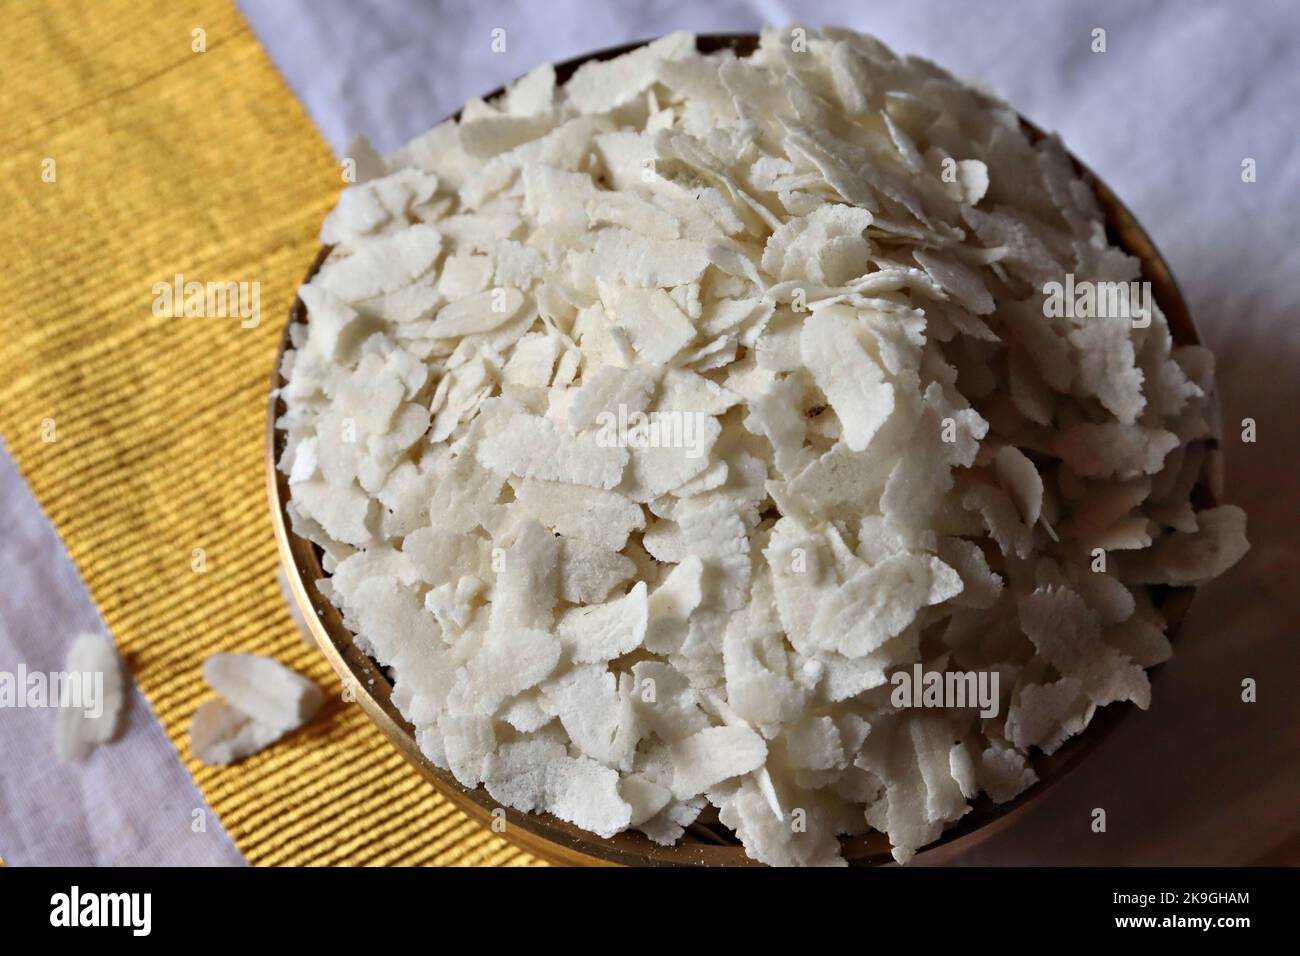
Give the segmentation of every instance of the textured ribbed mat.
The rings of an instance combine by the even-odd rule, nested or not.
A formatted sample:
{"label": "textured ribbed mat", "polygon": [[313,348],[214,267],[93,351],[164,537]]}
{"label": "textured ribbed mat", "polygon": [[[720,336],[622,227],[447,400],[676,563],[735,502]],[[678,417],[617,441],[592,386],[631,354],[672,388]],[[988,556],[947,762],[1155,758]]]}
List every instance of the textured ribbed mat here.
{"label": "textured ribbed mat", "polygon": [[[421,781],[342,691],[324,659],[300,641],[277,590],[275,546],[264,488],[264,405],[276,343],[296,287],[317,248],[316,231],[341,182],[333,158],[233,7],[223,2],[81,0],[57,4],[15,3],[0,24],[0,142],[0,231],[5,261],[0,270],[0,433],[70,551],[134,676],[221,822],[254,864],[527,864],[537,862],[462,815]],[[334,702],[304,731],[235,767],[212,770],[188,758],[187,722],[207,692],[199,670],[204,657],[217,650],[269,653],[326,685]],[[170,317],[160,284],[174,285],[178,273],[187,281],[247,283],[248,305],[260,299],[260,322],[241,315]]]}

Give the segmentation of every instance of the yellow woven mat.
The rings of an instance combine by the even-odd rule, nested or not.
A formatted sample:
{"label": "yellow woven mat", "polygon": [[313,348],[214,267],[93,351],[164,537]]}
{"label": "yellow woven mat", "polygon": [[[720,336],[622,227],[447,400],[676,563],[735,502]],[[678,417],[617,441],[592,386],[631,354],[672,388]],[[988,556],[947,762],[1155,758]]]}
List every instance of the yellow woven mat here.
{"label": "yellow woven mat", "polygon": [[[57,4],[11,3],[0,23],[0,142],[0,433],[68,548],[135,677],[208,801],[245,856],[254,864],[525,864],[537,862],[463,816],[417,777],[354,705],[342,702],[340,686],[321,656],[301,643],[277,590],[275,548],[264,487],[263,414],[274,351],[294,290],[315,252],[318,225],[341,184],[337,165],[233,6],[220,0],[67,0]],[[199,672],[202,659],[216,650],[269,653],[326,685],[336,702],[305,731],[234,768],[207,769],[188,757],[187,722],[206,691]],[[260,282],[261,324],[242,329],[239,318],[166,318],[153,315],[154,283],[172,282],[178,272],[187,280]],[[191,569],[201,547],[207,571]],[[194,52],[199,29],[207,52]],[[188,811],[175,826],[190,828]]]}

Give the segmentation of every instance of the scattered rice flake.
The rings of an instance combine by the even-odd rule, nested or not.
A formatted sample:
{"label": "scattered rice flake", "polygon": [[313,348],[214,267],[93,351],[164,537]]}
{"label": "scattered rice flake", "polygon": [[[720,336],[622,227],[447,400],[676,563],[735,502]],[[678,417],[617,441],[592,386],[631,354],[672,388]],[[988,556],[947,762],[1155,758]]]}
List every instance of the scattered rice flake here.
{"label": "scattered rice flake", "polygon": [[[60,690],[59,699],[50,702],[58,706],[57,752],[64,761],[82,762],[98,747],[112,740],[117,731],[126,694],[121,662],[111,641],[97,634],[81,634],[74,639],[68,650],[63,668],[65,681]],[[18,693],[25,693],[27,688],[19,688]]]}
{"label": "scattered rice flake", "polygon": [[203,675],[208,684],[233,706],[257,722],[282,734],[303,725],[313,717],[324,701],[324,694],[317,685],[272,658],[252,654],[216,653],[207,658],[203,665]]}

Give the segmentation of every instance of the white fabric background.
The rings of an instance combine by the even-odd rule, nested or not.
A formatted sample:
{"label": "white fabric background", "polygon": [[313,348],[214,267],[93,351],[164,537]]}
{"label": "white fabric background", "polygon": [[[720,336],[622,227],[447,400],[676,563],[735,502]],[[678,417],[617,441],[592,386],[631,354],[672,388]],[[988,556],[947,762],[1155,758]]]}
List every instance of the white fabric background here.
{"label": "white fabric background", "polygon": [[[202,798],[142,695],[134,689],[124,708],[117,741],[96,750],[83,765],[62,763],[55,754],[56,710],[0,708],[0,852],[8,865],[236,865],[244,861]],[[29,673],[62,670],[68,645],[79,632],[107,633],[56,533],[30,496],[8,453],[0,455],[0,507],[4,516],[0,547],[0,567],[6,570],[0,592],[0,670],[14,672],[23,660]],[[192,826],[197,809],[206,829],[196,833]]]}
{"label": "white fabric background", "polygon": [[[1300,699],[1293,692],[1300,663],[1295,640],[1300,445],[1295,412],[1299,398],[1300,155],[1296,152],[1300,89],[1300,4],[1285,2],[1069,2],[1058,0],[910,0],[863,2],[423,2],[409,0],[242,0],[241,6],[262,42],[337,153],[359,132],[383,150],[391,149],[445,117],[470,96],[485,93],[538,64],[671,31],[744,32],[771,23],[841,24],[874,33],[901,52],[922,54],[993,90],[1038,124],[1053,130],[1117,191],[1153,235],[1178,276],[1203,335],[1218,356],[1230,498],[1249,512],[1254,555],[1203,594],[1156,684],[1152,711],[1132,714],[1088,762],[1011,827],[962,857],[960,863],[1234,863],[1300,857],[1295,808],[1300,789]],[[156,724],[137,699],[126,740],[95,757],[158,769],[150,791],[125,793],[98,769],[45,786],[32,773],[49,759],[40,733],[0,711],[0,851],[12,862],[126,862],[132,856],[77,822],[96,812],[143,820],[160,800],[195,807],[197,796]],[[53,581],[36,578],[48,605],[0,640],[0,668],[50,657],[91,609],[50,534],[27,560],[61,565]],[[0,507],[29,523],[35,507],[17,481],[0,481]],[[195,862],[215,862],[214,841],[192,841],[174,850]],[[1252,446],[1237,441],[1240,421],[1248,415],[1256,420],[1260,439]],[[1244,676],[1259,680],[1260,702],[1241,704],[1238,689]],[[1093,835],[1088,825],[1093,807],[1107,809],[1109,832]],[[506,29],[507,50],[495,55],[489,45],[494,27]],[[1107,53],[1090,52],[1091,30],[1107,30]],[[1241,161],[1256,160],[1258,182],[1241,182]],[[26,568],[9,560],[9,579],[30,577]],[[0,621],[14,612],[12,603],[0,600]]]}

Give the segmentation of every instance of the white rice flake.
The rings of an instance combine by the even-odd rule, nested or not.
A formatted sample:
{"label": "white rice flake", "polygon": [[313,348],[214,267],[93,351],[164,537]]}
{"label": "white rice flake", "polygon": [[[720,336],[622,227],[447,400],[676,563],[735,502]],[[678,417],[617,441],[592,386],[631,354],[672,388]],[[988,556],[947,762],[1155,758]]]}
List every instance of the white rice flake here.
{"label": "white rice flake", "polygon": [[838,416],[843,429],[843,439],[850,451],[863,451],[894,409],[894,390],[884,379],[881,369],[864,350],[855,333],[852,314],[838,306],[816,311],[804,322],[800,340],[801,357]]}
{"label": "white rice flake", "polygon": [[[58,706],[57,751],[64,761],[83,762],[96,748],[111,741],[117,731],[126,694],[121,662],[111,641],[99,635],[83,634],[76,637],[68,650],[64,666],[65,683],[60,689],[59,698],[50,702]],[[27,688],[19,688],[18,693],[25,693]]]}

